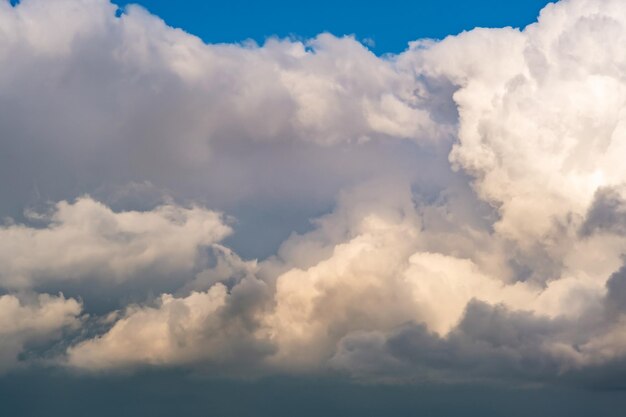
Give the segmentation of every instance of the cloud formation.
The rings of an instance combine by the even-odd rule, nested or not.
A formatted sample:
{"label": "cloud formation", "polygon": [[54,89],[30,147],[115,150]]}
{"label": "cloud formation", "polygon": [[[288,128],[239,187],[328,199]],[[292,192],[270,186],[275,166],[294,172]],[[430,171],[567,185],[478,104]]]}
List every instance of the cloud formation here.
{"label": "cloud formation", "polygon": [[30,347],[42,345],[61,338],[63,330],[77,329],[81,323],[80,317],[82,306],[77,300],[64,298],[63,295],[53,296],[44,294],[34,296],[18,297],[14,295],[0,295],[0,373],[19,365],[19,355]]}
{"label": "cloud formation", "polygon": [[[1,299],[12,306],[6,317],[41,317],[42,330],[17,330],[7,335],[7,369],[31,340],[56,338],[61,330],[80,327],[81,304],[69,298],[38,295],[38,304],[21,305],[15,291],[48,292],[99,285],[112,297],[123,301],[127,282],[137,282],[134,297],[121,308],[111,308],[99,333],[81,332],[56,362],[77,369],[111,371],[146,366],[194,366],[225,374],[344,372],[358,379],[394,381],[511,379],[533,383],[584,377],[585,372],[617,372],[626,352],[623,255],[626,248],[623,162],[626,59],[619,46],[626,35],[626,9],[620,1],[565,0],[545,7],[537,22],[523,29],[477,29],[438,41],[417,39],[401,55],[377,57],[354,39],[322,34],[308,41],[270,39],[263,45],[209,45],[132,5],[116,18],[115,6],[104,0],[24,0],[16,7],[0,1],[0,61],[13,63],[0,73],[0,214],[11,218],[0,229],[0,287],[9,293]],[[254,259],[237,251],[254,241],[272,255]],[[43,327],[51,299],[68,310]],[[36,209],[49,200],[56,201],[48,211]]]}
{"label": "cloud formation", "polygon": [[98,279],[120,281],[131,279],[139,273],[166,274],[194,269],[199,249],[222,240],[232,230],[224,223],[221,214],[197,207],[185,208],[173,205],[160,206],[153,210],[144,212],[130,211],[117,213],[88,197],[82,197],[72,203],[63,201],[56,204],[48,214],[26,213],[32,220],[45,222],[44,228],[31,227],[21,224],[10,224],[0,228],[0,283],[5,288],[32,288],[46,280],[61,280]]}

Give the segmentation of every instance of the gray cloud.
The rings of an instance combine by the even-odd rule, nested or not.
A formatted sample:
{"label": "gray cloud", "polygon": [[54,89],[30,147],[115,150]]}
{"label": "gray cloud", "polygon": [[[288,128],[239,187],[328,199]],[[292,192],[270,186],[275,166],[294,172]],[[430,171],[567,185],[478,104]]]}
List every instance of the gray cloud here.
{"label": "gray cloud", "polygon": [[600,232],[622,234],[626,233],[626,201],[623,197],[623,189],[616,187],[599,188],[595,193],[594,200],[586,216],[585,221],[581,228],[581,233],[586,236],[590,235],[595,232]]}

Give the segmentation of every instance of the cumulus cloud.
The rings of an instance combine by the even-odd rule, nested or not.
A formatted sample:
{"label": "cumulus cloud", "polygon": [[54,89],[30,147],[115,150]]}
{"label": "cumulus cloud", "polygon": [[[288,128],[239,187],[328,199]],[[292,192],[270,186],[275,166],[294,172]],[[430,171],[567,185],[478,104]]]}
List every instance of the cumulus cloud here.
{"label": "cumulus cloud", "polygon": [[[262,372],[345,372],[358,378],[395,381],[503,379],[557,381],[623,361],[626,354],[623,255],[626,248],[624,196],[624,152],[625,56],[620,47],[626,34],[626,9],[620,1],[566,0],[546,6],[537,22],[523,29],[476,29],[438,41],[418,40],[400,55],[377,57],[354,39],[322,34],[308,41],[270,39],[264,44],[209,45],[133,5],[116,18],[115,6],[104,0],[24,0],[16,7],[0,2],[0,62],[12,62],[0,75],[0,214],[15,218],[0,228],[0,285],[8,291],[77,282],[89,286],[102,281],[112,288],[136,279],[142,296],[110,315],[110,327],[95,335],[86,333],[57,361],[77,369],[116,370],[145,366],[204,366],[216,373],[253,375]],[[28,341],[13,335],[8,357],[15,358]],[[47,200],[58,201],[51,210],[18,212]],[[237,248],[264,247],[261,259],[243,255]],[[51,334],[70,324],[60,320]],[[169,279],[168,290],[154,283]],[[239,218],[228,222],[221,211]]]}
{"label": "cumulus cloud", "polygon": [[220,214],[198,207],[186,208],[173,205],[162,205],[151,211],[140,212],[136,211],[116,212],[88,197],[82,197],[73,202],[58,202],[47,214],[29,213],[30,219],[44,223],[44,227],[31,227],[21,224],[9,224],[0,228],[0,286],[11,289],[33,287],[45,280],[74,280],[99,278],[116,282],[131,279],[139,273],[168,274],[193,270],[200,248],[216,243],[231,232]]}
{"label": "cumulus cloud", "polygon": [[155,306],[130,306],[107,333],[69,348],[67,362],[74,367],[95,370],[118,370],[144,365],[188,365],[193,363],[216,367],[221,372],[225,371],[254,373],[254,369],[245,369],[248,364],[256,365],[258,359],[273,352],[273,346],[265,341],[255,339],[254,334],[257,323],[256,311],[266,287],[261,281],[246,280],[239,283],[229,292],[223,284],[217,284],[204,292],[193,292],[185,297],[177,298],[167,294],[161,295]]}
{"label": "cumulus cloud", "polygon": [[521,31],[513,29],[490,30],[476,29],[425,48],[415,45],[415,54],[407,53],[405,59],[420,66],[427,73],[442,74],[454,80],[459,87],[454,96],[460,113],[459,139],[450,156],[451,162],[471,173],[476,179],[474,184],[481,197],[498,205],[501,218],[495,225],[498,232],[527,245],[558,233],[559,229],[581,220],[599,186],[619,186],[624,178],[623,168],[617,159],[620,154],[624,91],[622,79],[623,53],[613,49],[624,34],[624,13],[619,2],[565,1],[546,6],[536,23]]}
{"label": "cumulus cloud", "polygon": [[556,379],[575,363],[577,352],[563,340],[568,324],[563,321],[537,317],[528,312],[512,312],[501,306],[492,306],[472,300],[468,305],[462,321],[446,338],[430,332],[426,326],[417,324],[406,324],[389,332],[359,332],[346,336],[341,342],[331,363],[336,369],[349,372],[361,379],[374,379],[392,382],[403,381],[469,381],[496,378],[504,380],[541,381]]}
{"label": "cumulus cloud", "polygon": [[[69,365],[97,370],[150,365],[202,363],[234,368],[238,360],[250,360],[252,372],[317,372],[330,369],[346,371],[356,376],[397,381],[420,378],[419,371],[427,368],[403,365],[387,351],[372,353],[368,340],[385,345],[401,324],[413,322],[424,332],[425,342],[443,346],[455,342],[445,369],[433,369],[450,379],[477,355],[485,362],[474,371],[477,378],[502,377],[517,369],[512,375],[526,378],[543,376],[585,365],[593,353],[583,355],[575,349],[592,333],[577,334],[589,312],[594,317],[584,329],[592,329],[600,317],[604,300],[603,287],[574,279],[560,279],[545,287],[533,282],[507,282],[490,275],[470,259],[430,251],[429,231],[423,228],[418,209],[409,188],[396,185],[387,185],[382,201],[379,187],[369,186],[344,194],[334,212],[316,221],[317,228],[305,235],[295,235],[284,243],[277,256],[256,264],[245,263],[226,250],[214,267],[200,273],[190,288],[209,287],[204,291],[191,290],[187,295],[163,295],[154,306],[135,306],[128,309],[107,333],[68,349]],[[516,350],[521,341],[537,368],[531,372],[522,366]],[[243,287],[248,288],[243,311],[229,307],[239,298]],[[394,375],[386,361],[397,362],[402,375]],[[245,356],[228,357],[244,348],[251,349]],[[367,348],[366,352],[353,348],[355,344]],[[362,366],[376,368],[364,374]],[[381,363],[370,361],[369,356],[378,357]],[[143,344],[145,348],[136,350],[129,347]],[[495,353],[502,357],[490,364]],[[249,325],[240,327],[243,318]]]}
{"label": "cumulus cloud", "polygon": [[584,222],[581,227],[581,233],[584,235],[590,235],[596,233],[603,233],[623,235],[625,231],[626,213],[626,201],[623,196],[624,192],[623,187],[602,187],[596,191],[593,202],[588,211]]}
{"label": "cumulus cloud", "polygon": [[[310,143],[326,145],[364,141],[379,137],[406,137],[431,140],[451,132],[450,126],[432,121],[426,87],[423,95],[416,95],[413,75],[396,67],[392,60],[381,60],[353,39],[322,34],[306,43],[273,39],[261,48],[254,45],[208,45],[185,32],[167,27],[164,22],[137,6],[129,6],[119,18],[115,17],[115,6],[106,1],[28,0],[14,7],[3,1],[0,11],[2,40],[0,59],[13,63],[0,77],[2,119],[6,140],[2,142],[2,154],[8,156],[7,164],[16,159],[25,164],[34,152],[45,152],[46,156],[21,169],[29,175],[21,180],[12,179],[6,188],[15,188],[15,182],[22,182],[22,188],[32,189],[34,180],[50,193],[63,194],[47,183],[49,174],[75,187],[95,185],[102,177],[119,182],[150,179],[159,185],[190,174],[201,176],[203,181],[213,181],[206,172],[217,150],[247,153],[253,143]],[[84,177],[79,182],[73,177],[77,173]],[[34,68],[48,68],[45,73]]]}
{"label": "cumulus cloud", "polygon": [[80,316],[82,307],[78,301],[66,298],[62,295],[52,296],[45,294],[18,297],[14,295],[0,295],[0,374],[20,364],[20,354],[30,347],[40,345],[61,338],[64,329],[75,329],[80,326],[81,322]]}

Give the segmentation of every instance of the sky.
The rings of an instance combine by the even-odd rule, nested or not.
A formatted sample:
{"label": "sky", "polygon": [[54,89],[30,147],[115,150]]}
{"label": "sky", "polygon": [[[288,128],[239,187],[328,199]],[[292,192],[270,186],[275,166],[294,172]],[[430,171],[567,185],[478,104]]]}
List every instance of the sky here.
{"label": "sky", "polygon": [[115,4],[122,6],[131,3],[138,3],[165,20],[169,25],[181,28],[211,43],[225,43],[240,42],[250,39],[262,44],[266,38],[274,36],[307,39],[327,31],[338,36],[353,35],[358,39],[366,42],[368,47],[378,54],[402,52],[410,41],[420,38],[435,38],[439,39],[478,27],[523,27],[535,20],[540,9],[547,4],[548,0],[535,0],[517,1],[477,0],[470,2],[458,0],[435,0],[371,2],[366,3],[354,0],[334,1],[325,0],[305,4],[283,0],[275,0],[267,2],[256,2],[241,0],[218,2],[191,0],[176,2],[164,0],[146,0],[135,2],[116,0]]}
{"label": "sky", "polygon": [[205,415],[238,416],[502,416],[618,416],[626,404],[626,169],[622,161],[626,146],[626,8],[622,0],[563,0],[554,3],[506,2],[382,4],[368,7],[356,3],[316,4],[315,10],[298,10],[290,3],[256,5],[164,2],[123,5],[105,0],[0,0],[0,415],[103,416]]}

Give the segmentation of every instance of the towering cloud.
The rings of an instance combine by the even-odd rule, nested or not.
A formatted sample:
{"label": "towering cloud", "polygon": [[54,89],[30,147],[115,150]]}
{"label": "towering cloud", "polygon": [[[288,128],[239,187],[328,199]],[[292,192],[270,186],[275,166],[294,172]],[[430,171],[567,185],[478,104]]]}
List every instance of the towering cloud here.
{"label": "towering cloud", "polygon": [[[523,29],[477,29],[438,41],[418,40],[400,55],[377,57],[354,39],[322,34],[308,41],[270,39],[264,44],[209,45],[132,5],[116,17],[116,7],[105,0],[23,0],[17,7],[0,1],[0,62],[8,63],[0,73],[0,214],[8,218],[0,228],[0,280],[7,319],[32,317],[1,336],[4,369],[42,356],[30,346],[97,321],[96,330],[73,333],[71,346],[53,358],[56,364],[86,370],[111,371],[146,366],[190,366],[225,375],[342,372],[360,379],[393,381],[514,379],[524,381],[553,381],[584,377],[586,372],[619,373],[626,354],[623,254],[626,248],[624,183],[626,56],[621,46],[626,35],[626,8],[621,1],[566,0],[546,6],[537,22]],[[76,300],[85,290],[85,316]],[[74,298],[42,295],[62,291]],[[264,256],[249,256],[251,247]]]}

